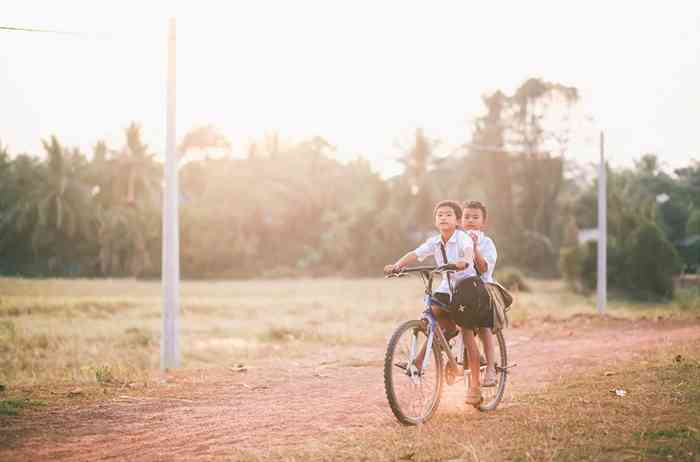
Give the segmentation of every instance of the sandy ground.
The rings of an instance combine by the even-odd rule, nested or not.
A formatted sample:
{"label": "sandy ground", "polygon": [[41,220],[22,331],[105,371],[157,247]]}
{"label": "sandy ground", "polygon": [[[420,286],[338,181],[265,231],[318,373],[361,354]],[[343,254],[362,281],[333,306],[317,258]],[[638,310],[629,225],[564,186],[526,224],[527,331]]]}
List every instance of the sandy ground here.
{"label": "sandy ground", "polygon": [[[385,344],[372,348],[350,350],[328,347],[300,361],[260,361],[241,371],[234,369],[185,370],[172,373],[145,389],[131,390],[127,388],[115,398],[91,403],[52,405],[0,420],[0,433],[4,433],[10,446],[0,447],[0,461],[63,460],[88,461],[114,459],[143,460],[200,460],[225,459],[239,450],[262,454],[283,447],[291,453],[311,438],[330,438],[337,432],[399,425],[391,413],[385,397],[382,370]],[[509,376],[505,399],[496,412],[505,412],[521,393],[538,391],[555,380],[631,359],[649,349],[661,346],[669,348],[700,337],[700,324],[649,320],[632,322],[612,319],[600,323],[585,317],[575,317],[567,322],[507,329],[510,363],[518,363]],[[458,384],[448,388],[438,413],[471,412],[479,419],[479,413],[462,409],[463,385]]]}

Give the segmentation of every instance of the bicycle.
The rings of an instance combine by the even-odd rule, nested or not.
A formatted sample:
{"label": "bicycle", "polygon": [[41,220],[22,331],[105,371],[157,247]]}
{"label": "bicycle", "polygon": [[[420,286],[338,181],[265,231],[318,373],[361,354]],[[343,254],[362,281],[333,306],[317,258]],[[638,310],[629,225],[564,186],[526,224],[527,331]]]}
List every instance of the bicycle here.
{"label": "bicycle", "polygon": [[[443,389],[443,382],[452,385],[463,379],[467,388],[469,384],[467,364],[467,353],[460,334],[448,342],[442,329],[432,313],[431,305],[445,306],[432,296],[433,275],[455,272],[457,268],[453,263],[437,267],[429,266],[406,268],[387,275],[387,278],[407,276],[412,273],[419,273],[425,285],[425,309],[421,319],[408,321],[399,326],[389,340],[384,362],[384,373],[385,391],[391,409],[399,422],[405,425],[416,425],[427,422],[434,414],[439,405]],[[477,407],[481,411],[491,411],[496,409],[504,394],[509,368],[514,367],[508,365],[506,345],[502,330],[495,332],[496,373],[497,381],[495,387],[482,387],[483,402]],[[418,351],[426,346],[422,364],[418,367],[415,362]],[[482,355],[480,374],[482,382],[486,365]],[[464,372],[459,378],[459,365]]]}

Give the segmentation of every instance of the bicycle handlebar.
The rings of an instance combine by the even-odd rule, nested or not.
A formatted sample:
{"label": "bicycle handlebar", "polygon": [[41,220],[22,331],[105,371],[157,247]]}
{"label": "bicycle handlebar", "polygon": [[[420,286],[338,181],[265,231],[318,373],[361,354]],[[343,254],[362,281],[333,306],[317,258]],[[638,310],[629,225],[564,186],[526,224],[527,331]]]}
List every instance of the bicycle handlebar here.
{"label": "bicycle handlebar", "polygon": [[[424,272],[441,273],[457,271],[460,271],[455,264],[449,262],[449,264],[438,266],[425,266],[411,267],[403,268],[397,271],[393,271],[387,274],[387,277],[400,277],[405,274],[412,273],[422,273]],[[464,269],[466,270],[469,266],[469,263],[467,263]]]}

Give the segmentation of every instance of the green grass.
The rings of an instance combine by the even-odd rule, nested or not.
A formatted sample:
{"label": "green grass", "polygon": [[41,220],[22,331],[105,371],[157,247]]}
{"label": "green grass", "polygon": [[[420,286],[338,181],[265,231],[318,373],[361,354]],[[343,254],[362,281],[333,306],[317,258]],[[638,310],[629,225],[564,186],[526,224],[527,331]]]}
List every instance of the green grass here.
{"label": "green grass", "polygon": [[[289,358],[304,355],[312,349],[354,346],[382,346],[389,334],[400,321],[420,316],[423,287],[417,278],[389,280],[378,277],[374,279],[322,279],[183,282],[181,290],[181,345],[184,366],[192,368],[248,363],[263,358]],[[73,280],[0,278],[0,382],[11,387],[62,383],[73,384],[120,384],[146,381],[159,364],[161,321],[161,284],[157,281],[113,280]],[[518,293],[510,316],[517,326],[539,318],[554,320],[595,312],[595,299],[570,292],[561,281],[528,280],[531,291]],[[694,318],[700,313],[689,305],[687,297],[668,304],[642,304],[613,300],[607,312],[612,316],[628,318],[668,316]]]}
{"label": "green grass", "polygon": [[33,407],[37,407],[46,406],[46,402],[40,400],[20,399],[0,399],[0,415],[10,416],[14,416],[19,414],[22,409]]}

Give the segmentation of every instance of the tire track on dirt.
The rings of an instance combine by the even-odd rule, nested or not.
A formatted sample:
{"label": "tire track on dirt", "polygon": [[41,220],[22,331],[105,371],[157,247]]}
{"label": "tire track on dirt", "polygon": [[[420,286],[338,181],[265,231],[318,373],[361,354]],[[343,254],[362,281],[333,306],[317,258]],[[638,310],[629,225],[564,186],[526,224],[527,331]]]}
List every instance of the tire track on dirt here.
{"label": "tire track on dirt", "polygon": [[[384,345],[375,348],[328,349],[301,361],[265,361],[257,363],[246,372],[233,372],[229,370],[179,371],[169,375],[167,382],[131,395],[95,404],[33,412],[15,422],[16,426],[4,431],[20,431],[25,435],[14,448],[0,448],[0,460],[64,460],[85,461],[119,459],[140,460],[207,460],[227,457],[239,450],[262,454],[282,447],[291,451],[310,440],[328,438],[340,431],[398,425],[388,407],[384,393],[381,363]],[[510,363],[519,363],[510,375],[502,413],[519,393],[537,391],[562,377],[632,358],[653,347],[700,338],[700,326],[613,320],[604,325],[593,325],[589,322],[550,324],[543,328],[518,328],[508,330]],[[447,387],[439,413],[462,412],[463,384]],[[337,355],[350,359],[327,361]]]}

